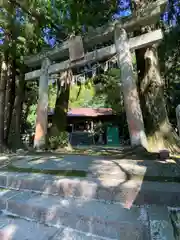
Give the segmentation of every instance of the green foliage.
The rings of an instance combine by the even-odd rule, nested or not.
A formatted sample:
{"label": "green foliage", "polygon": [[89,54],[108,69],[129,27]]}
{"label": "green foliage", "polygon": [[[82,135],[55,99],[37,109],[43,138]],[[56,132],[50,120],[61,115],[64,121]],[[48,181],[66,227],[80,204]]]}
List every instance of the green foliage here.
{"label": "green foliage", "polygon": [[52,149],[57,149],[59,147],[66,147],[68,145],[69,141],[69,136],[67,132],[61,132],[57,135],[59,136],[51,136],[49,139],[49,147]]}
{"label": "green foliage", "polygon": [[29,128],[33,129],[36,123],[36,116],[37,104],[35,105],[36,104],[30,106],[27,118],[27,124],[31,127]]}
{"label": "green foliage", "polygon": [[91,102],[93,106],[97,104],[98,106],[103,107],[112,108],[116,113],[120,113],[124,110],[123,105],[123,98],[121,90],[120,73],[119,69],[112,68],[107,74],[105,74],[101,75],[97,77],[98,78],[94,80],[99,82],[99,83],[96,88],[96,93],[93,98]]}
{"label": "green foliage", "polygon": [[48,98],[49,100],[48,105],[50,109],[54,109],[55,107],[57,95],[57,85],[58,84],[54,83],[49,85],[48,94]]}
{"label": "green foliage", "polygon": [[86,84],[81,84],[80,86],[76,85],[72,85],[71,87],[69,105],[70,108],[77,107],[85,107],[100,108],[102,107],[111,108],[117,113],[121,113],[123,110],[123,101],[121,92],[120,77],[120,73],[119,69],[112,69],[106,74],[98,75],[97,77],[93,79],[89,79]]}
{"label": "green foliage", "polygon": [[90,26],[96,27],[103,24],[111,19],[112,15],[113,15],[117,8],[117,1],[115,0],[95,0],[97,1],[92,0],[88,1],[74,0],[62,1],[56,0],[49,8],[53,16],[48,16],[45,18],[52,18],[47,20],[52,23],[53,20],[53,25],[60,26],[62,27],[60,28],[59,26],[59,34],[56,29],[57,36],[61,39],[66,36],[71,35],[72,33],[76,34],[83,33],[83,29],[84,29]]}
{"label": "green foliage", "polygon": [[72,85],[70,91],[69,107],[71,108],[82,107],[88,107],[90,102],[95,94],[95,90],[93,84],[89,82],[88,84],[81,84],[81,86],[76,85]]}

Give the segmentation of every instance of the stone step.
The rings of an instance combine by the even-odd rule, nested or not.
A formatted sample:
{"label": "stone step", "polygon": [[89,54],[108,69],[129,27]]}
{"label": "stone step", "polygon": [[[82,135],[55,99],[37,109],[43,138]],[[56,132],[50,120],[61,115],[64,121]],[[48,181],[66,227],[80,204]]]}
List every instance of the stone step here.
{"label": "stone step", "polygon": [[50,227],[34,222],[18,218],[13,218],[5,216],[0,216],[0,239],[3,240],[37,240],[35,239],[42,240],[47,240],[54,237],[60,229],[54,227]]}
{"label": "stone step", "polygon": [[24,220],[26,219],[15,218],[4,216],[0,216],[0,239],[3,240],[57,240],[113,240],[111,239],[93,235],[89,233],[80,232],[70,228],[62,227],[58,228],[56,227],[52,227],[35,222]]}
{"label": "stone step", "polygon": [[44,224],[48,224],[52,226],[63,226],[72,228],[81,231],[86,232],[103,237],[115,239],[120,239],[122,235],[127,237],[121,239],[130,239],[149,239],[149,232],[147,228],[147,216],[146,209],[143,207],[132,206],[130,210],[125,208],[120,204],[109,204],[93,200],[72,198],[61,198],[58,196],[50,196],[48,195],[29,192],[4,190],[0,192],[0,209],[6,212],[37,221]]}
{"label": "stone step", "polygon": [[80,178],[66,177],[54,176],[46,174],[25,173],[5,172],[0,172],[0,187],[3,188],[18,190],[27,190],[35,192],[45,193],[51,195],[57,195],[63,197],[77,197],[89,199],[94,199],[103,200],[111,202],[119,202],[123,203],[127,206],[131,206],[133,204],[139,205],[148,204],[153,204],[175,206],[179,206],[180,198],[180,183],[172,183],[150,182],[137,180],[133,180],[113,179],[107,176],[104,178],[93,178],[89,177],[85,178]]}
{"label": "stone step", "polygon": [[162,239],[166,240],[175,240],[174,231],[171,221],[169,212],[168,207],[164,206],[158,207],[160,206],[151,205],[153,206],[149,206],[148,213],[149,225],[151,237],[152,240],[158,240]]}

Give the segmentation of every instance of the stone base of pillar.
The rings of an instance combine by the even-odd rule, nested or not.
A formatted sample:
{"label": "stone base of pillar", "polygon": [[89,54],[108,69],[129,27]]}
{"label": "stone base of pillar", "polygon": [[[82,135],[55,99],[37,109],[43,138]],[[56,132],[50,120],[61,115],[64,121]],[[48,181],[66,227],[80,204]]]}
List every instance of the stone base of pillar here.
{"label": "stone base of pillar", "polygon": [[134,135],[131,136],[131,146],[133,147],[137,146],[141,146],[146,149],[147,149],[148,145],[146,136],[144,131],[140,131],[138,134]]}
{"label": "stone base of pillar", "polygon": [[39,140],[40,139],[34,139],[34,149],[37,150],[45,150],[46,146],[45,144],[46,140],[44,137],[43,138]]}

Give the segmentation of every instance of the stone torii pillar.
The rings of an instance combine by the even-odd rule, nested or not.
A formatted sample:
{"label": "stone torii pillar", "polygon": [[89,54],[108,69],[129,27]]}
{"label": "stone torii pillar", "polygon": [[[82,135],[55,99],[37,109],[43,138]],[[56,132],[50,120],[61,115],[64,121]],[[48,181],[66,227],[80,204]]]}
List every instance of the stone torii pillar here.
{"label": "stone torii pillar", "polygon": [[129,131],[131,143],[132,146],[142,146],[146,148],[147,146],[147,141],[145,133],[143,119],[140,105],[138,93],[135,80],[134,77],[132,61],[131,53],[129,48],[128,39],[126,31],[116,24],[115,27],[115,32],[114,34],[116,51],[117,53],[118,65],[120,69],[121,73],[122,93],[123,91],[124,99],[124,103],[126,114]]}
{"label": "stone torii pillar", "polygon": [[48,71],[49,67],[51,64],[50,60],[47,58],[46,58],[42,61],[41,70],[41,74],[39,82],[39,95],[37,111],[36,126],[34,142],[34,148],[39,149],[43,148],[44,147],[46,142],[46,138],[48,123],[48,82],[49,76]]}

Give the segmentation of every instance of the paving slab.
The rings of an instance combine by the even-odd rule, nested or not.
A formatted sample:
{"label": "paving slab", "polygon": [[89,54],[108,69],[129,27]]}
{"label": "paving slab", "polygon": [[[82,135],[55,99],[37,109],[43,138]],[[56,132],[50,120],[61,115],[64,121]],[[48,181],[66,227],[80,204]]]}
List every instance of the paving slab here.
{"label": "paving slab", "polygon": [[[84,233],[78,232],[72,229],[66,228],[56,234],[52,240],[114,240],[117,238],[106,238],[98,236],[92,235],[89,233]],[[120,233],[120,237],[116,239],[121,240],[145,240],[143,239],[150,240],[147,238],[147,234],[146,237],[144,234],[144,239],[140,234],[139,229],[136,229],[132,228],[132,226],[125,227],[121,226],[120,230],[119,228]]]}
{"label": "paving slab", "polygon": [[62,156],[62,158],[58,158],[54,156],[49,157],[49,156],[36,159],[30,158],[32,159],[26,157],[23,159],[15,161],[13,161],[12,166],[17,167],[15,168],[29,169],[49,171],[53,171],[53,170],[57,171],[58,169],[62,171],[83,171],[89,173],[89,172],[93,174],[93,176],[105,175],[108,174],[112,176],[113,177],[114,175],[124,179],[126,176],[124,172],[114,163],[103,157],[76,155],[65,155],[67,156]]}
{"label": "paving slab", "polygon": [[7,207],[7,201],[13,197],[14,196],[18,195],[19,193],[16,191],[9,190],[5,189],[1,189],[0,192],[0,208],[1,210],[5,210]]}
{"label": "paving slab", "polygon": [[37,158],[33,156],[25,156],[24,159],[17,160],[13,165],[17,167],[28,168],[43,169],[52,170],[56,169],[69,170],[73,169],[76,170],[87,170],[91,164],[93,164],[97,161],[103,160],[103,157],[97,157],[78,155],[67,155],[60,157],[55,156],[51,155],[53,156],[40,156]]}
{"label": "paving slab", "polygon": [[[35,194],[28,192],[21,192],[8,200],[7,199],[6,209],[7,211],[20,216],[29,218],[44,223],[50,224],[56,226],[68,226],[75,229],[85,232],[89,232],[93,234],[105,237],[114,238],[119,239],[120,229],[128,229],[129,227],[136,232],[138,231],[142,237],[146,231],[146,223],[147,219],[141,219],[141,207],[131,207],[131,209],[126,209],[119,204],[109,204],[93,200],[80,199],[68,198],[61,198],[58,196],[51,196],[45,195]],[[1,197],[1,201],[4,199]]]}
{"label": "paving slab", "polygon": [[174,236],[176,240],[179,240],[180,238],[180,210],[179,206],[178,208],[172,208],[170,207],[168,208],[170,217],[172,224],[174,232]]}
{"label": "paving slab", "polygon": [[173,229],[169,215],[168,209],[166,206],[158,207],[154,205],[150,206],[149,205],[148,211],[149,221],[150,227],[151,239],[156,240],[162,239],[163,240],[175,240],[174,235]]}
{"label": "paving slab", "polygon": [[56,234],[55,235],[52,239],[53,240],[114,240],[116,239],[106,238],[105,238],[98,236],[93,235],[89,233],[85,233],[79,232],[75,230],[68,228],[64,228],[62,231],[62,229]]}
{"label": "paving slab", "polygon": [[35,222],[27,221],[22,219],[14,218],[10,218],[3,216],[1,217],[0,218],[0,222],[4,222],[5,224],[2,226],[0,226],[0,239],[3,240],[47,240],[52,239],[59,229],[52,227],[45,226],[41,224]]}
{"label": "paving slab", "polygon": [[[48,183],[50,180],[52,185],[52,181],[53,177],[51,175],[47,174],[39,174],[35,173],[31,174],[32,173],[26,173],[10,172],[4,171],[6,172],[0,172],[0,187],[4,188],[21,189],[37,190],[38,191],[45,189],[48,184]],[[54,179],[55,181],[55,178]]]}
{"label": "paving slab", "polygon": [[13,218],[9,216],[0,216],[0,223],[3,222],[3,225],[0,225],[0,239],[3,240],[57,240],[115,240],[110,238],[105,238],[98,236],[93,235],[90,233],[86,233],[78,231],[75,230],[67,227],[62,227],[58,228],[54,227],[46,226],[42,224],[36,222],[28,221],[24,219],[17,218]]}

